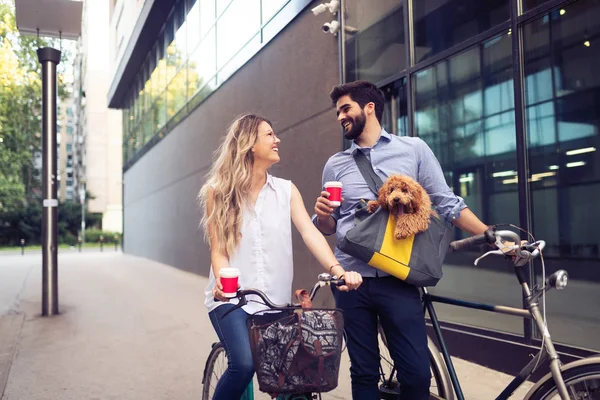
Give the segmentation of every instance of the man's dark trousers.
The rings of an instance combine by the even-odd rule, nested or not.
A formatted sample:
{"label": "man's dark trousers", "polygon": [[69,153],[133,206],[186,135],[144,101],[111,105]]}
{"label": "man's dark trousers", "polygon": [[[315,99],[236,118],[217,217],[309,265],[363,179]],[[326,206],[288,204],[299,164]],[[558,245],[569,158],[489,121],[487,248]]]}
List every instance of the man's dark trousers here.
{"label": "man's dark trousers", "polygon": [[380,400],[378,387],[380,358],[378,348],[377,318],[379,318],[387,339],[390,354],[398,370],[398,379],[401,385],[401,400],[424,400],[429,399],[430,373],[424,312],[419,289],[394,277],[363,278],[363,284],[355,291],[343,292],[333,289],[337,307],[344,311],[345,328],[348,338],[348,348],[351,364],[352,392],[354,400]]}

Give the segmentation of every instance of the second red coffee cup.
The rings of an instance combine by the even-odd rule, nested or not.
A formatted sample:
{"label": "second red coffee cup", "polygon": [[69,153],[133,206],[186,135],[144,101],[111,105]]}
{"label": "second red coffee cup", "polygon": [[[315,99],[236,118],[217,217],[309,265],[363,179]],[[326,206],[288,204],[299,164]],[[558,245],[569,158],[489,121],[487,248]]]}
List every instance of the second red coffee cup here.
{"label": "second red coffee cup", "polygon": [[220,277],[220,281],[223,287],[222,291],[224,296],[228,298],[236,297],[236,293],[238,289],[238,280],[240,273],[239,269],[235,268],[221,268],[219,272]]}
{"label": "second red coffee cup", "polygon": [[342,183],[338,181],[331,181],[325,183],[324,187],[327,192],[329,192],[329,201],[335,206],[339,206],[341,203]]}

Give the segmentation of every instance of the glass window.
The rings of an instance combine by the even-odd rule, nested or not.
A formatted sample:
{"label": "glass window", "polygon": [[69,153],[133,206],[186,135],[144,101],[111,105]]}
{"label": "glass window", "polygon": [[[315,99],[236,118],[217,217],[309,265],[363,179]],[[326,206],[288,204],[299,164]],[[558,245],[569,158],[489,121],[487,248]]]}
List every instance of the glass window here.
{"label": "glass window", "polygon": [[[428,69],[418,72],[414,78],[415,92],[415,131],[431,148],[439,160],[449,185],[456,194],[464,198],[466,205],[485,223],[518,223],[519,208],[517,186],[507,181],[516,177],[517,164],[511,57],[511,37],[508,33],[477,45],[449,59],[440,62]],[[435,289],[436,293],[476,301],[520,307],[522,295],[509,266],[501,259],[483,261],[484,268],[473,266],[474,254],[448,254],[445,263],[444,278]],[[518,318],[462,310],[455,307],[436,305],[445,320],[513,332],[522,333],[523,322]],[[462,232],[457,229],[456,237],[462,237]]]}
{"label": "glass window", "polygon": [[187,42],[187,25],[186,18],[185,0],[180,0],[177,4],[175,10],[174,24],[175,34],[176,52],[176,56],[175,63],[177,68],[181,67],[185,61],[187,54],[186,44]]}
{"label": "glass window", "polygon": [[261,5],[262,9],[262,25],[268,22],[270,18],[276,14],[289,0],[263,0]]}
{"label": "glass window", "polygon": [[157,63],[156,80],[156,84],[155,88],[157,95],[161,93],[166,87],[167,81],[167,62],[165,49],[164,30],[159,36],[159,39],[157,43]]}
{"label": "glass window", "polygon": [[383,88],[382,89],[384,93],[386,102],[385,103],[382,123],[382,127],[389,133],[401,136],[408,136],[407,113],[407,103],[406,78],[403,78]]}
{"label": "glass window", "polygon": [[232,1],[233,0],[216,0],[216,14],[218,18],[228,7]]}
{"label": "glass window", "polygon": [[[600,35],[600,3],[592,1],[578,1],[528,24],[523,27],[526,104],[526,126],[529,143],[529,177],[532,202],[533,231],[537,238],[547,240],[545,254],[547,275],[562,267],[569,272],[573,297],[564,296],[548,310],[553,336],[556,340],[583,347],[598,349],[600,344],[595,333],[600,315],[599,308],[584,305],[598,303],[599,298],[597,284],[590,283],[600,281],[600,233],[597,228],[600,223],[600,217],[595,204],[600,196],[600,156],[600,118],[597,111],[600,107],[600,54],[594,48]],[[536,265],[537,278],[541,280],[541,265]]]}
{"label": "glass window", "polygon": [[487,0],[483,1],[461,0],[421,0],[413,2],[415,54],[415,64],[462,42],[508,20],[510,15],[509,0]]}
{"label": "glass window", "polygon": [[219,69],[232,59],[232,57],[260,30],[260,5],[259,0],[234,0],[217,22],[217,67]]}
{"label": "glass window", "polygon": [[551,0],[522,0],[523,2],[523,11],[527,11],[533,8],[541,5]]}
{"label": "glass window", "polygon": [[165,125],[166,121],[166,95],[167,91],[163,91],[161,95],[160,94],[153,105],[153,122],[155,130],[159,130]]}
{"label": "glass window", "polygon": [[177,67],[176,63],[177,55],[177,51],[174,34],[174,21],[175,13],[172,13],[167,22],[165,26],[164,35],[165,56],[167,65],[166,70],[166,82],[169,83],[176,73]]}
{"label": "glass window", "polygon": [[346,22],[348,29],[346,36],[346,81],[361,79],[377,82],[405,69],[406,52],[405,48],[403,8],[398,1],[390,1],[374,3],[356,0],[347,1],[348,15]]}
{"label": "glass window", "polygon": [[191,54],[196,48],[200,40],[200,8],[198,0],[187,0],[187,13],[186,17],[187,29],[187,54]]}
{"label": "glass window", "polygon": [[216,72],[216,59],[215,36],[215,31],[213,28],[204,38],[198,48],[191,56],[188,62],[188,98],[190,98],[200,89],[205,85],[208,80],[214,76]]}
{"label": "glass window", "polygon": [[186,103],[187,86],[186,77],[186,68],[182,68],[170,83],[167,89],[167,120],[171,119]]}
{"label": "glass window", "polygon": [[215,22],[215,0],[200,0],[200,21],[201,37],[203,37],[213,26]]}
{"label": "glass window", "polygon": [[261,43],[261,39],[260,34],[257,33],[250,41],[245,44],[242,48],[226,65],[222,67],[217,76],[217,84],[220,85],[247,62],[260,48]]}

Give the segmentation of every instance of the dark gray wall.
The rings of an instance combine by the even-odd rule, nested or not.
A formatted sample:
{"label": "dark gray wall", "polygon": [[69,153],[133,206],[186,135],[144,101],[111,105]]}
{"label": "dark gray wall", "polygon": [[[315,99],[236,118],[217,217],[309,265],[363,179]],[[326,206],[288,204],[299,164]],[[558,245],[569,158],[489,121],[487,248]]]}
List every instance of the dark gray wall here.
{"label": "dark gray wall", "polygon": [[[310,215],[320,189],[322,168],[328,157],[341,149],[341,132],[328,96],[329,90],[339,82],[337,38],[321,32],[321,27],[332,15],[314,17],[308,8],[293,21],[269,44],[124,174],[124,219],[125,249],[127,253],[148,258],[203,275],[208,275],[210,263],[209,252],[199,228],[200,213],[196,197],[212,160],[212,155],[230,122],[241,113],[254,112],[269,118],[282,141],[280,148],[281,162],[273,167],[272,174],[293,181],[302,193]],[[321,270],[296,233],[294,237],[296,284],[309,285]]]}

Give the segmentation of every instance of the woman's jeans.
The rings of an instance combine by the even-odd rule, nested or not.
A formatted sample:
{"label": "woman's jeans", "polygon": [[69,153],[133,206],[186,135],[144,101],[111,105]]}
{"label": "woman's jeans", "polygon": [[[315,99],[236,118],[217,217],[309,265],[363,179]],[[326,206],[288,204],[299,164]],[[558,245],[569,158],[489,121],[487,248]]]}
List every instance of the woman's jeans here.
{"label": "woman's jeans", "polygon": [[254,375],[254,367],[246,322],[248,315],[241,307],[223,317],[225,313],[235,306],[231,304],[226,304],[218,307],[209,313],[209,317],[220,340],[223,344],[228,358],[228,369],[221,377],[216,387],[214,399],[239,399],[241,398]]}

